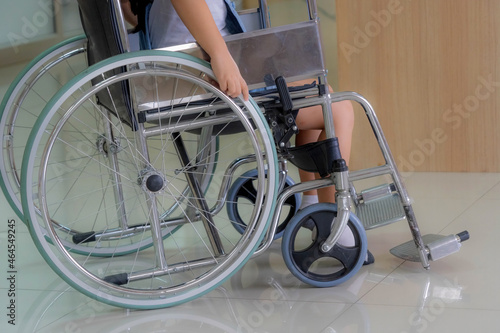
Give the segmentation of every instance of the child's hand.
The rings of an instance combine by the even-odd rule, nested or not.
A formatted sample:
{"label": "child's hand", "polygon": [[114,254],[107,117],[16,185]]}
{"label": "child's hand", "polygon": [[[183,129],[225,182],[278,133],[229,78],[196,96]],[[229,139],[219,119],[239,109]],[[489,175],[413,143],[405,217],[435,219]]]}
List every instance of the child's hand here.
{"label": "child's hand", "polygon": [[224,50],[211,58],[211,62],[212,68],[217,79],[218,80],[219,88],[228,95],[232,97],[236,97],[242,94],[245,101],[249,100],[249,92],[248,87],[239,70],[235,62],[229,53]]}
{"label": "child's hand", "polygon": [[214,73],[219,83],[219,88],[231,97],[236,97],[242,94],[245,101],[249,99],[248,87],[241,75],[237,66],[228,50],[224,40],[221,35],[209,9],[205,0],[171,0],[172,4],[180,17],[193,36],[202,48],[208,55],[210,59]]}

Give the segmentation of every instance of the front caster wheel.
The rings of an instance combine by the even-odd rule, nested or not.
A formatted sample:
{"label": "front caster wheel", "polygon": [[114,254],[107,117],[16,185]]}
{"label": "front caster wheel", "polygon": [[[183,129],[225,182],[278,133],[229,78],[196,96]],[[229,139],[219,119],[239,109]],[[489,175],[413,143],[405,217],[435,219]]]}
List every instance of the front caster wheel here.
{"label": "front caster wheel", "polygon": [[[320,250],[321,246],[330,234],[331,224],[337,213],[337,205],[328,203],[321,203],[307,207],[296,214],[289,223],[285,230],[282,241],[282,252],[285,263],[294,276],[303,282],[316,287],[331,287],[343,283],[356,274],[363,264],[367,251],[367,241],[365,232],[359,219],[352,213],[346,227],[350,229],[354,237],[354,244],[350,246],[345,246],[338,243],[329,251],[324,253]],[[348,232],[347,228],[344,232]]]}
{"label": "front caster wheel", "polygon": [[[255,168],[244,173],[236,180],[228,191],[226,208],[227,206],[227,213],[233,226],[239,233],[243,234],[247,226],[247,222],[246,221],[250,215],[248,214],[248,210],[253,208],[255,204],[255,197],[256,189],[255,185],[257,181],[257,171]],[[298,193],[291,196],[285,201],[281,216],[281,220],[276,229],[274,239],[277,239],[281,237],[287,224],[299,209],[301,202],[301,197]],[[287,176],[285,179],[284,189],[295,184],[291,177]]]}

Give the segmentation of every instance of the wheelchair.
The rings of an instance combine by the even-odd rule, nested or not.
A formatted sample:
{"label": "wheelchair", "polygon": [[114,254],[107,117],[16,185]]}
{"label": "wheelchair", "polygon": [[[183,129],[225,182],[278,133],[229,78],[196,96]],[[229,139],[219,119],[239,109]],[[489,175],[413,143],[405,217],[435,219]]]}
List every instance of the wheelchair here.
{"label": "wheelchair", "polygon": [[[282,27],[270,27],[266,1],[260,1],[260,7],[242,14],[257,22],[260,29],[226,37],[227,44],[253,92],[252,99],[230,98],[210,82],[216,80],[208,63],[200,59],[201,50],[194,44],[159,50],[132,51],[118,0],[81,0],[79,4],[86,36],[77,37],[54,47],[35,59],[13,82],[2,103],[1,129],[4,141],[1,168],[2,188],[12,207],[27,224],[37,248],[54,271],[71,286],[92,298],[116,306],[139,309],[150,309],[174,306],[202,296],[222,284],[251,258],[267,250],[275,239],[280,237],[286,267],[301,281],[317,287],[330,287],[345,282],[361,268],[368,250],[365,230],[406,219],[414,239],[391,250],[394,255],[429,266],[429,262],[458,251],[468,232],[447,236],[433,235],[421,236],[410,200],[373,109],[366,99],[353,92],[328,93],[315,0],[307,0],[309,21]],[[331,114],[331,103],[349,99],[362,105],[387,164],[364,170],[349,171],[341,156]],[[289,142],[297,130],[292,111],[314,105],[322,105],[328,140],[296,148]],[[336,204],[319,203],[299,211],[301,192],[335,185]],[[295,184],[288,174],[288,162],[304,170],[319,173],[322,179]],[[389,175],[393,182],[357,192],[354,181]],[[336,243],[345,228],[351,228],[356,244],[347,247]],[[285,82],[314,77],[315,83],[292,89]],[[59,77],[53,90],[43,81]],[[36,106],[30,105],[30,94],[40,99]]]}

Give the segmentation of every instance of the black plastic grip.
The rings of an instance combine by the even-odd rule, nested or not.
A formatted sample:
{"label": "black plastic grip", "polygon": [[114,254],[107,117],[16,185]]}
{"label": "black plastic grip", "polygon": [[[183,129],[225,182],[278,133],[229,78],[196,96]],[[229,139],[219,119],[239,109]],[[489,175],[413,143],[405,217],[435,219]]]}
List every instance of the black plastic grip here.
{"label": "black plastic grip", "polygon": [[95,233],[94,231],[89,231],[91,232],[81,233],[73,235],[72,239],[74,243],[74,244],[78,244],[92,242],[96,240]]}
{"label": "black plastic grip", "polygon": [[459,237],[461,242],[468,240],[470,238],[470,234],[469,233],[467,230],[461,232],[456,235],[457,236]]}
{"label": "black plastic grip", "polygon": [[276,78],[275,82],[278,92],[282,106],[284,112],[289,112],[293,110],[293,104],[288,88],[285,78],[282,76],[278,76],[280,77]]}
{"label": "black plastic grip", "polygon": [[126,273],[120,273],[118,274],[112,275],[104,277],[103,281],[117,285],[123,285],[128,283],[128,274]]}

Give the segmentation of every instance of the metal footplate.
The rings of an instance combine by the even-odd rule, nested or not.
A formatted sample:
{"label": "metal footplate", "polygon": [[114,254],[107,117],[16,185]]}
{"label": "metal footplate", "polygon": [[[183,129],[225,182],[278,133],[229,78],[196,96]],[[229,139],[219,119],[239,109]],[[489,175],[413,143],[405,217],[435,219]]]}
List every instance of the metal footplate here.
{"label": "metal footplate", "polygon": [[[405,212],[398,193],[391,192],[389,185],[385,185],[361,193],[362,201],[356,206],[355,210],[356,214],[363,223],[365,230],[367,230],[383,226],[402,220],[406,218]],[[374,193],[378,193],[375,196]]]}
{"label": "metal footplate", "polygon": [[[425,250],[428,256],[428,259],[434,261],[459,251],[462,242],[469,239],[469,234],[466,230],[456,235],[443,236],[445,235],[428,234],[421,237],[425,245]],[[416,262],[420,262],[421,260],[420,256],[414,241],[412,240],[395,247],[390,250],[390,253],[399,258],[410,261]]]}

